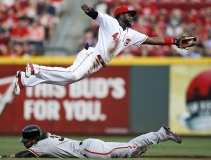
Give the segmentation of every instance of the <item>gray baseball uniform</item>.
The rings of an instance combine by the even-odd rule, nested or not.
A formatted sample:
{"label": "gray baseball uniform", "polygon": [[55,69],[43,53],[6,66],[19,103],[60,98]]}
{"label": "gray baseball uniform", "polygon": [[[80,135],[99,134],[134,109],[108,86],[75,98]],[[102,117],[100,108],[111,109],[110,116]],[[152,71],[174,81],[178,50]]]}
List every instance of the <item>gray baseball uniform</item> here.
{"label": "gray baseball uniform", "polygon": [[156,132],[152,132],[145,134],[141,135],[135,138],[128,142],[105,142],[99,139],[94,139],[90,138],[83,141],[82,142],[65,138],[49,133],[49,137],[43,140],[39,141],[28,149],[29,151],[38,157],[45,156],[47,156],[59,158],[94,158],[126,158],[130,157],[132,153],[137,147],[142,146],[148,146],[154,144],[158,144],[159,142],[168,140],[168,137],[163,127],[158,131]]}
{"label": "gray baseball uniform", "polygon": [[95,47],[89,47],[88,49],[84,49],[80,52],[78,54],[72,66],[66,68],[58,67],[50,67],[33,64],[34,72],[35,76],[31,76],[28,78],[25,77],[23,73],[21,76],[21,79],[24,86],[34,86],[41,83],[44,83],[60,85],[65,85],[73,83],[78,81],[84,78],[97,71],[103,67],[121,52],[122,50],[131,45],[139,46],[146,40],[148,36],[144,34],[138,32],[130,28],[123,30],[118,21],[114,18],[106,14],[101,14],[103,13],[98,12],[98,17],[94,20],[100,25],[98,35],[98,41]]}

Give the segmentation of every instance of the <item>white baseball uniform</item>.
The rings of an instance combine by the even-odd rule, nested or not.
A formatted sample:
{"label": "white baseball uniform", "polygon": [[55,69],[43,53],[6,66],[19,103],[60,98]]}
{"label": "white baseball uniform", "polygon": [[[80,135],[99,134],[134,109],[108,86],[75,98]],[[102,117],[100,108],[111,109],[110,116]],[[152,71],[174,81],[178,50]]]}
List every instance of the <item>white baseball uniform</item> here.
{"label": "white baseball uniform", "polygon": [[134,150],[140,146],[146,146],[146,147],[153,144],[157,144],[160,142],[168,140],[167,135],[164,128],[162,126],[159,131],[155,132],[151,132],[146,134],[141,135],[135,138],[128,142],[105,142],[99,139],[91,139],[93,138],[86,139],[82,142],[65,138],[49,133],[49,137],[45,139],[39,141],[28,149],[33,154],[38,157],[44,156],[48,156],[58,158],[113,158],[129,158]]}
{"label": "white baseball uniform", "polygon": [[148,36],[144,34],[138,32],[130,28],[126,28],[125,30],[120,26],[118,21],[114,18],[106,14],[101,14],[103,13],[98,12],[98,17],[94,20],[100,25],[98,35],[98,41],[95,47],[90,47],[79,52],[72,66],[66,68],[58,67],[50,67],[33,64],[35,76],[30,76],[29,78],[25,78],[24,74],[21,75],[22,82],[24,86],[34,86],[41,83],[45,83],[59,85],[65,85],[73,83],[78,81],[84,78],[97,71],[104,66],[122,51],[122,50],[131,45],[139,46],[146,40]]}

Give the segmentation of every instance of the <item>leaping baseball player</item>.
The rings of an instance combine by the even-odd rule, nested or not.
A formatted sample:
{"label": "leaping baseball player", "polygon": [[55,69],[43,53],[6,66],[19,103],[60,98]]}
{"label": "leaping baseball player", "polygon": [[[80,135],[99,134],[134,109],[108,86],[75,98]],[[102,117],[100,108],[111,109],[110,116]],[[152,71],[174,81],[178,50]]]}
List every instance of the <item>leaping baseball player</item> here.
{"label": "leaping baseball player", "polygon": [[131,25],[133,21],[133,17],[138,13],[134,10],[131,10],[126,6],[117,7],[114,13],[114,18],[106,14],[103,14],[84,4],[81,7],[86,14],[93,19],[100,25],[98,33],[98,41],[95,47],[89,47],[88,45],[82,50],[78,54],[75,60],[71,66],[66,68],[59,67],[55,67],[43,66],[29,63],[27,64],[25,73],[21,71],[17,71],[15,87],[14,91],[16,95],[20,94],[21,90],[24,86],[28,87],[32,87],[37,85],[41,83],[45,83],[63,86],[69,84],[79,81],[85,78],[95,72],[104,67],[115,57],[123,50],[127,47],[132,45],[140,47],[141,44],[156,45],[175,45],[180,48],[186,48],[194,46],[197,42],[196,37],[192,36],[185,36],[178,38],[172,38],[148,37],[147,35],[143,34],[131,29]]}
{"label": "leaping baseball player", "polygon": [[0,155],[0,158],[40,158],[44,157],[59,158],[140,158],[142,154],[146,152],[148,146],[169,140],[173,141],[180,144],[182,141],[182,139],[174,133],[166,126],[161,127],[157,132],[150,132],[139,136],[133,139],[128,142],[105,142],[99,139],[88,138],[82,141],[78,141],[52,134],[48,132],[42,131],[39,126],[35,125],[30,125],[25,127],[22,131],[22,136],[19,141],[22,142],[27,149],[27,150],[19,152],[15,154],[9,155]]}

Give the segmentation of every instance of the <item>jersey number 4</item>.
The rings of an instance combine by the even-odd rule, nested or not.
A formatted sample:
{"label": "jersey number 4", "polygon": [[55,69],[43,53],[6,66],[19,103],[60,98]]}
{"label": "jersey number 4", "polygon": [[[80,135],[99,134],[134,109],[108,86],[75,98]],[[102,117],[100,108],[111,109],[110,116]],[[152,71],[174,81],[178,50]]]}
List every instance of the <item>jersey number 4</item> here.
{"label": "jersey number 4", "polygon": [[116,33],[112,35],[114,41],[116,39],[119,33],[117,31]]}

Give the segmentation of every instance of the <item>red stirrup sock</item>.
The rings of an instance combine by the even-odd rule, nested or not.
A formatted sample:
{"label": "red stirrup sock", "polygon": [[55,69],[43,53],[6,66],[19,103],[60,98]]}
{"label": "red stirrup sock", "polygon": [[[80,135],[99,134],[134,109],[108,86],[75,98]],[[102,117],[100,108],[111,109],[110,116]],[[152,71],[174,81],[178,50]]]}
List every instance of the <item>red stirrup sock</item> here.
{"label": "red stirrup sock", "polygon": [[21,90],[24,86],[22,83],[21,73],[20,76],[18,78],[18,84],[20,88]]}

